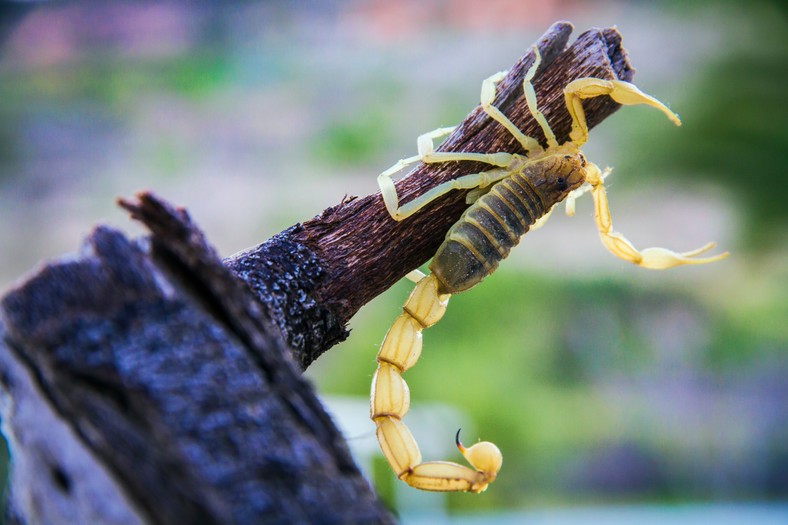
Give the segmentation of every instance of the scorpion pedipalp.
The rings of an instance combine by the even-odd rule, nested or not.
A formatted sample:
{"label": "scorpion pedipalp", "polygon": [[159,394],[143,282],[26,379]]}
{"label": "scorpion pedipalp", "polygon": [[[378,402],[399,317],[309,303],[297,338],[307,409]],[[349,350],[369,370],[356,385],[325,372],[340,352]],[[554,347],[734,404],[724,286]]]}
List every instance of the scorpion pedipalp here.
{"label": "scorpion pedipalp", "polygon": [[717,245],[712,242],[692,251],[680,253],[665,248],[653,247],[642,250],[636,249],[633,244],[620,233],[613,230],[612,220],[607,195],[603,181],[609,170],[602,172],[594,165],[589,163],[587,180],[591,186],[591,191],[595,209],[595,220],[602,243],[612,254],[621,259],[647,269],[661,270],[683,265],[696,264],[704,264],[718,261],[727,257],[730,253],[726,252],[710,257],[694,258]]}

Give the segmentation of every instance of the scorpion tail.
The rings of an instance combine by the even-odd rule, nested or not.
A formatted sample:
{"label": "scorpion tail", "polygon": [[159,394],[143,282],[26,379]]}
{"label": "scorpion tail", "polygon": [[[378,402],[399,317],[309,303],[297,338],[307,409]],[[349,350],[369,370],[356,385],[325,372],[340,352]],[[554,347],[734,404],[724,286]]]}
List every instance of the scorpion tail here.
{"label": "scorpion tail", "polygon": [[493,443],[482,442],[461,451],[474,469],[447,461],[423,462],[417,443],[402,419],[409,409],[410,401],[409,389],[401,374],[414,365],[420,356],[422,347],[422,330],[437,323],[445,312],[450,295],[438,293],[438,279],[432,273],[419,281],[403,307],[403,312],[394,322],[385,337],[377,357],[378,367],[372,380],[370,417],[376,423],[376,434],[385,457],[399,478],[415,488],[434,491],[460,491],[481,492],[494,480],[501,465],[501,453]]}

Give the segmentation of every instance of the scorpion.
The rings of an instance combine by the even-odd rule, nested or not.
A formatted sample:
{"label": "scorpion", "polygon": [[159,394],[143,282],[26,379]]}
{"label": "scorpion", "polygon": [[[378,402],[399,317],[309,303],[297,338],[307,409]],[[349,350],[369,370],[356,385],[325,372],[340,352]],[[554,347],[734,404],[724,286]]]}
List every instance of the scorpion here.
{"label": "scorpion", "polygon": [[[705,264],[723,259],[729,253],[697,258],[716,244],[709,243],[698,249],[682,253],[656,247],[639,250],[613,228],[604,181],[609,172],[588,161],[579,149],[587,140],[589,132],[582,103],[584,99],[607,95],[623,106],[643,104],[659,109],[676,125],[681,125],[680,118],[661,102],[627,82],[587,77],[572,81],[563,89],[566,105],[572,122],[568,140],[560,145],[538,106],[532,80],[541,62],[538,49],[534,46],[534,61],[524,76],[523,87],[527,108],[544,133],[547,147],[522,132],[494,104],[497,86],[507,72],[499,72],[483,81],[481,91],[481,109],[514,136],[526,151],[526,155],[511,153],[435,152],[434,141],[450,133],[455,127],[439,128],[417,138],[418,155],[401,160],[378,176],[382,198],[390,216],[397,221],[406,219],[439,197],[453,190],[469,190],[465,201],[470,205],[451,228],[429,264],[429,276],[415,269],[406,276],[417,284],[381,343],[371,387],[370,416],[376,426],[376,435],[385,458],[398,478],[414,488],[431,491],[483,492],[494,481],[502,465],[502,454],[495,444],[484,440],[466,448],[461,442],[458,431],[454,442],[472,468],[448,461],[423,461],[417,443],[402,419],[409,409],[410,393],[402,374],[416,363],[422,351],[422,331],[438,322],[444,314],[451,295],[470,289],[493,272],[526,232],[542,225],[556,204],[566,200],[566,213],[573,216],[576,198],[589,191],[593,197],[595,222],[603,245],[616,257],[648,269],[664,269],[687,264]],[[493,166],[489,170],[456,178],[435,187],[404,205],[400,205],[392,176],[407,166],[417,162],[440,163],[451,161],[474,161]]]}

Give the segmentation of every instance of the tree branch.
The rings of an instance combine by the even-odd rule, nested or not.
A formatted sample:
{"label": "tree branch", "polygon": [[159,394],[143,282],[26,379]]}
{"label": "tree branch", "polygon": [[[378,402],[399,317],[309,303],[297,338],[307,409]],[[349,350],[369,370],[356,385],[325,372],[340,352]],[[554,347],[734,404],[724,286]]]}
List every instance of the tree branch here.
{"label": "tree branch", "polygon": [[[346,199],[305,223],[297,225],[260,245],[225,260],[226,264],[247,282],[272,310],[297,360],[304,368],[330,347],[346,337],[345,325],[359,308],[387,289],[410,271],[424,263],[434,254],[448,230],[466,208],[465,192],[453,191],[403,222],[392,221],[378,193],[361,198]],[[615,28],[586,30],[570,47],[565,48],[573,26],[564,21],[553,25],[537,42],[543,61],[533,81],[540,107],[560,142],[567,139],[571,123],[563,98],[563,87],[574,79],[588,77],[631,81],[634,72],[621,45],[621,36]],[[476,107],[437,151],[509,152],[524,153],[519,144],[508,132]],[[528,112],[523,95],[522,80],[535,57],[530,49],[510,70],[498,87],[497,106],[528,135],[542,139],[541,129]],[[453,162],[419,166],[395,186],[403,203],[445,181],[489,168],[477,163]],[[620,107],[608,97],[597,97],[585,105],[589,127],[595,126]]]}

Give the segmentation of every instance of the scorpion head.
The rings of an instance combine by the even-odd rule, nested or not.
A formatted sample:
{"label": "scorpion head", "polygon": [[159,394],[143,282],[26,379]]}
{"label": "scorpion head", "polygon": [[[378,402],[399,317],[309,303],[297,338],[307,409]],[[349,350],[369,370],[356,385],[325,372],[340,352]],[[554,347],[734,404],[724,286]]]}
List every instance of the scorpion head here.
{"label": "scorpion head", "polygon": [[549,195],[556,203],[564,200],[570,192],[580,187],[585,182],[588,163],[581,152],[564,152],[550,156],[548,168],[541,171],[538,178],[542,180],[535,181],[545,195]]}

